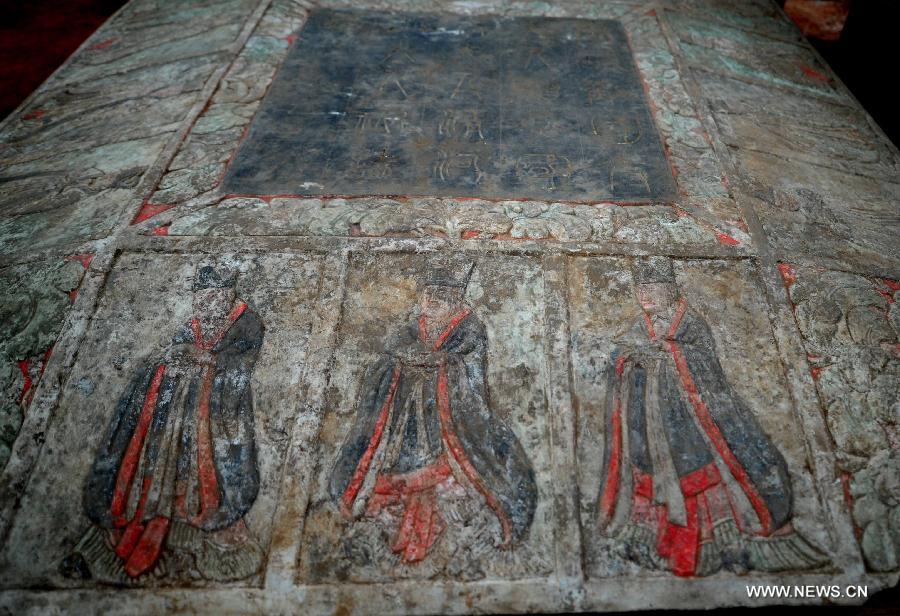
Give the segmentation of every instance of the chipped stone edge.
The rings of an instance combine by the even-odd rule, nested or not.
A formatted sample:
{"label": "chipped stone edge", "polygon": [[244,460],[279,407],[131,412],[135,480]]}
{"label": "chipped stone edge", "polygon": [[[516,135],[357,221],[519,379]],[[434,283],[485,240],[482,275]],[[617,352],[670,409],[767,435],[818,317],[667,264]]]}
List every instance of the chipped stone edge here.
{"label": "chipped stone edge", "polygon": [[[77,591],[18,590],[0,593],[0,607],[18,614],[50,614],[82,611],[140,615],[150,613],[188,614],[216,612],[223,613],[290,613],[302,609],[305,613],[380,614],[467,614],[477,608],[480,612],[501,613],[514,611],[553,612],[563,609],[582,611],[658,609],[662,607],[681,609],[709,609],[711,596],[719,605],[758,607],[770,605],[855,605],[863,602],[859,599],[814,599],[748,598],[747,586],[774,585],[844,587],[860,585],[867,587],[869,595],[896,584],[898,575],[832,576],[819,574],[787,577],[770,576],[735,578],[714,577],[695,580],[663,578],[598,579],[574,588],[541,578],[496,582],[466,583],[434,582],[396,582],[388,584],[359,584],[302,586],[264,589],[234,588],[219,590],[156,589],[152,592],[109,588]],[[571,603],[566,597],[581,595],[577,601]]]}

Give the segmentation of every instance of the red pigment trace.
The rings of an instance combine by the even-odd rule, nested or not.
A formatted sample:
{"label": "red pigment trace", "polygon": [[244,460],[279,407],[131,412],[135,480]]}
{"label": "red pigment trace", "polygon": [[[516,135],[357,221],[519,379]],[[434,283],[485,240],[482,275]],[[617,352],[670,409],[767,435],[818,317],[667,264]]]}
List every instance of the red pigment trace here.
{"label": "red pigment trace", "polygon": [[805,65],[801,64],[799,67],[800,69],[806,76],[817,80],[826,83],[830,81],[830,79],[828,76]]}
{"label": "red pigment trace", "polygon": [[118,37],[112,37],[98,42],[91,45],[88,49],[91,50],[101,50],[111,46],[119,41]]}
{"label": "red pigment trace", "polygon": [[177,204],[157,204],[145,203],[141,208],[133,220],[131,224],[134,225],[149,219],[169,209],[173,208]]}
{"label": "red pigment trace", "polygon": [[36,109],[22,116],[23,120],[29,121],[42,118],[46,115],[46,111],[43,109]]}
{"label": "red pigment trace", "polygon": [[[28,406],[34,394],[33,386],[36,385],[31,377],[31,359],[19,360],[17,363],[23,376],[23,386],[17,400],[17,404]],[[40,361],[40,366],[38,372],[38,379],[43,376],[48,361],[53,351],[53,346],[50,346],[44,353]]]}
{"label": "red pigment trace", "polygon": [[[852,495],[850,486],[851,474],[847,471],[842,471],[840,475],[840,479],[842,487],[844,500],[848,507],[852,510],[854,500]],[[854,533],[858,541],[862,536],[862,529],[854,522]]]}
{"label": "red pigment trace", "polygon": [[716,237],[720,244],[731,246],[735,246],[740,244],[739,240],[725,233],[721,232],[716,232]]}
{"label": "red pigment trace", "polygon": [[784,280],[786,288],[790,288],[798,279],[797,273],[794,267],[788,263],[779,263],[778,268]]}
{"label": "red pigment trace", "polygon": [[[66,257],[66,260],[80,263],[85,271],[88,269],[94,256],[93,252],[80,254],[70,255]],[[80,287],[77,287],[67,292],[71,304],[72,303],[73,305],[79,293]]]}
{"label": "red pigment trace", "polygon": [[82,253],[80,254],[75,254],[67,256],[66,260],[79,262],[86,271],[88,269],[94,257],[94,253]]}
{"label": "red pigment trace", "polygon": [[20,360],[17,362],[23,376],[24,382],[22,390],[20,393],[17,403],[21,404],[27,394],[32,386],[32,380],[29,373],[29,368],[30,360]]}

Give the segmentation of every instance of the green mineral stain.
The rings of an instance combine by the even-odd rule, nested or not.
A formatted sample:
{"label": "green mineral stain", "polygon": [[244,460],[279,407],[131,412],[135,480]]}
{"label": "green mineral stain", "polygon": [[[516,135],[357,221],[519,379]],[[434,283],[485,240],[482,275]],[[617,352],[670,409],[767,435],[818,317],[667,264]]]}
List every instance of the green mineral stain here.
{"label": "green mineral stain", "polygon": [[56,342],[71,303],[67,292],[77,288],[83,275],[83,267],[77,262],[67,260],[41,266],[30,265],[11,268],[0,273],[0,288],[5,289],[0,299],[0,468],[6,465],[13,444],[23,422],[25,409],[20,402],[24,380],[19,362],[41,356]]}
{"label": "green mineral stain", "polygon": [[251,37],[248,41],[242,54],[245,59],[255,61],[264,61],[269,60],[272,56],[284,51],[288,46],[288,42],[284,38],[280,38],[269,36],[258,36]]}

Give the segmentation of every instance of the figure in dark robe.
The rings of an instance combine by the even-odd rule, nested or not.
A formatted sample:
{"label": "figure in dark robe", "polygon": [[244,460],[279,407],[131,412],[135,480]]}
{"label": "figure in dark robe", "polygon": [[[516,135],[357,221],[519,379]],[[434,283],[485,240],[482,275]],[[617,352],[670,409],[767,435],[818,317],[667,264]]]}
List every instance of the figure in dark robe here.
{"label": "figure in dark robe", "polygon": [[637,298],[643,312],[612,353],[607,380],[606,427],[602,481],[597,502],[599,526],[606,535],[617,537],[631,559],[648,568],[667,569],[679,576],[707,575],[724,568],[734,571],[759,570],[803,570],[827,564],[827,559],[792,528],[792,487],[785,460],[726,379],[709,326],[700,315],[692,311],[677,289],[672,261],[661,256],[636,261],[634,275]]}
{"label": "figure in dark robe", "polygon": [[407,565],[423,560],[446,527],[436,500],[455,487],[482,500],[499,522],[498,546],[511,546],[523,539],[531,526],[536,504],[536,483],[531,463],[513,431],[495,416],[490,406],[486,377],[487,339],[484,326],[462,300],[473,265],[468,263],[459,269],[434,270],[424,288],[419,314],[403,327],[365,376],[354,422],[331,475],[330,492],[346,519],[362,516],[376,517],[384,508],[396,512],[397,526],[390,548]]}
{"label": "figure in dark robe", "polygon": [[244,578],[259,570],[263,555],[242,520],[256,499],[259,488],[251,380],[252,371],[263,340],[264,328],[259,316],[234,294],[235,277],[222,276],[212,265],[199,268],[194,287],[194,317],[177,331],[166,354],[146,362],[136,371],[120,399],[84,487],[84,510],[93,525],[62,565],[63,573],[127,584],[151,572],[162,576],[161,556],[173,551],[172,562],[192,561],[191,567],[203,578],[220,581]]}

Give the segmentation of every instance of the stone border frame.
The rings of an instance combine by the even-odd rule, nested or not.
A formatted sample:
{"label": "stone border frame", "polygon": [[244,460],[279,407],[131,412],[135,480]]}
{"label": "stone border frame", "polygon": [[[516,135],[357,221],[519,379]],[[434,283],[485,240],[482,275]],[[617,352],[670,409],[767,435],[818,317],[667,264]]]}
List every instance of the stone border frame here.
{"label": "stone border frame", "polygon": [[[212,206],[240,206],[248,199],[221,193],[218,187],[268,89],[309,11],[292,0],[274,0],[207,105],[187,135],[155,190],[147,198],[132,222],[142,232],[165,236],[178,218]],[[654,2],[633,2],[609,3],[599,7],[576,3],[552,12],[552,16],[620,20],[627,32],[638,72],[680,194],[675,203],[657,203],[654,207],[678,216],[689,216],[696,225],[714,236],[714,241],[740,249],[750,244],[746,227],[731,196],[710,137],[680,79]],[[476,225],[453,228],[459,232],[512,240],[529,236],[512,222],[505,231],[491,233]],[[565,226],[567,218],[585,207],[564,203],[540,214],[550,225]],[[360,196],[340,199],[334,206],[366,210],[383,205],[384,199]],[[413,220],[395,213],[386,236],[420,231]],[[451,211],[438,217],[438,227],[454,227],[452,211],[459,201],[447,198],[429,200]],[[535,10],[524,3],[514,3],[501,13],[509,16],[546,14],[547,10]],[[331,227],[302,234],[344,235],[353,232],[349,228]],[[409,7],[418,10],[441,10],[465,13],[465,7],[430,5]],[[301,206],[339,199],[306,199],[280,194]],[[590,238],[582,232],[574,237],[568,234],[538,236],[566,241]],[[498,200],[467,199],[489,207]],[[364,3],[360,8],[379,8],[378,3]],[[259,195],[268,202],[274,195]],[[326,5],[345,6],[343,2],[333,2]]]}

